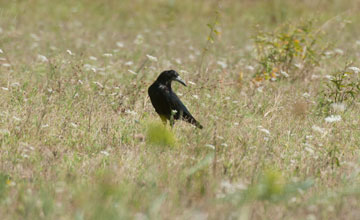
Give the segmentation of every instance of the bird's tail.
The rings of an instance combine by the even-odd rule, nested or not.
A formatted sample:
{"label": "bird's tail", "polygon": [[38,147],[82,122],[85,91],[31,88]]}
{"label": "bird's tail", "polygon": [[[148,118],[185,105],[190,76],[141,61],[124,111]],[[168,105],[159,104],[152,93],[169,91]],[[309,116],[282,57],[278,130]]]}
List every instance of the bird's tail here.
{"label": "bird's tail", "polygon": [[185,117],[184,119],[188,122],[196,126],[197,128],[202,129],[203,127],[201,124],[192,117]]}
{"label": "bird's tail", "polygon": [[194,124],[197,128],[201,129],[204,127],[198,122],[196,120]]}

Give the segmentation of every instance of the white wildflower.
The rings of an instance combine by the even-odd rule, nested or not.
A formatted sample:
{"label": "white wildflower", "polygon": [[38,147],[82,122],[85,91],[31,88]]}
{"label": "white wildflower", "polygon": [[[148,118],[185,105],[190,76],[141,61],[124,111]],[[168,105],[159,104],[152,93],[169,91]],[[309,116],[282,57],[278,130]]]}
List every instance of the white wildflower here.
{"label": "white wildflower", "polygon": [[2,90],[7,91],[10,89],[6,87],[2,87],[1,86]]}
{"label": "white wildflower", "polygon": [[207,99],[208,98],[211,98],[211,95],[210,94],[206,94]]}
{"label": "white wildflower", "polygon": [[97,58],[94,56],[90,56],[89,59],[95,61],[97,61]]}
{"label": "white wildflower", "polygon": [[225,137],[219,136],[217,136],[218,139],[223,140],[224,138]]}
{"label": "white wildflower", "polygon": [[358,40],[354,43],[358,46],[360,46],[360,40]]}
{"label": "white wildflower", "polygon": [[198,95],[194,95],[192,96],[196,99],[199,99],[199,96]]}
{"label": "white wildflower", "polygon": [[333,78],[334,77],[330,75],[326,75],[323,77],[329,80],[332,80]]}
{"label": "white wildflower", "polygon": [[194,61],[195,60],[195,56],[193,54],[189,54],[189,56],[188,56],[191,61]]}
{"label": "white wildflower", "polygon": [[139,45],[143,43],[144,42],[144,38],[143,35],[139,34],[138,34],[135,39],[134,42],[134,44]]}
{"label": "white wildflower", "polygon": [[207,147],[213,150],[215,150],[215,146],[210,144],[205,144],[205,147]]}
{"label": "white wildflower", "polygon": [[137,74],[136,72],[129,69],[128,72],[129,72],[134,75],[138,75]]}
{"label": "white wildflower", "polygon": [[349,67],[348,69],[352,70],[355,74],[358,74],[360,72],[360,68],[356,67]]}
{"label": "white wildflower", "polygon": [[0,53],[3,53],[3,51],[4,50],[0,49]]}
{"label": "white wildflower", "polygon": [[339,112],[344,112],[346,107],[344,103],[332,103],[331,106],[334,111]]}
{"label": "white wildflower", "polygon": [[331,56],[335,53],[332,51],[326,51],[325,54],[327,56]]}
{"label": "white wildflower", "polygon": [[329,123],[341,121],[341,116],[339,115],[331,115],[325,118],[325,121]]}
{"label": "white wildflower", "polygon": [[322,76],[316,74],[312,74],[311,77],[312,80],[318,79]]}
{"label": "white wildflower", "polygon": [[306,139],[313,139],[313,136],[311,135],[306,135],[306,137],[305,135]]}
{"label": "white wildflower", "polygon": [[259,130],[264,133],[268,135],[270,135],[270,131],[266,129],[261,126],[258,126]]}
{"label": "white wildflower", "polygon": [[280,72],[284,77],[288,78],[289,76],[290,75],[286,72],[282,70]]}
{"label": "white wildflower", "polygon": [[221,183],[221,187],[224,192],[225,190],[225,193],[229,194],[234,193],[239,190],[246,190],[247,188],[247,186],[245,184],[241,183],[231,183],[228,181],[222,181]]}
{"label": "white wildflower", "polygon": [[225,96],[225,100],[230,100],[230,97],[228,95],[226,98]]}
{"label": "white wildflower", "polygon": [[102,71],[102,72],[106,70],[104,69],[106,68],[101,67],[97,68],[97,70]]}
{"label": "white wildflower", "polygon": [[111,57],[114,56],[110,53],[104,53],[103,56],[106,57]]}
{"label": "white wildflower", "polygon": [[295,63],[297,64],[294,64],[296,68],[297,67],[298,69],[302,69],[303,68],[303,64],[299,63]]}
{"label": "white wildflower", "polygon": [[178,64],[182,64],[182,62],[180,58],[177,58],[176,60],[175,58],[175,62]]}
{"label": "white wildflower", "polygon": [[48,58],[46,56],[39,54],[38,53],[37,59],[42,62],[48,62]]}
{"label": "white wildflower", "polygon": [[222,143],[221,146],[226,147],[228,147],[228,144],[226,143]]}
{"label": "white wildflower", "polygon": [[107,156],[111,155],[106,151],[104,150],[100,152],[102,154],[106,156]]}
{"label": "white wildflower", "polygon": [[253,66],[249,65],[244,68],[250,71],[254,71],[255,69]]}
{"label": "white wildflower", "polygon": [[90,70],[92,66],[89,64],[84,64],[85,71],[86,70]]}
{"label": "white wildflower", "polygon": [[133,64],[133,62],[131,61],[126,62],[124,65],[127,66],[132,66]]}
{"label": "white wildflower", "polygon": [[72,122],[71,121],[70,125],[75,128],[79,127],[78,126],[78,125]]}
{"label": "white wildflower", "polygon": [[223,69],[227,68],[227,64],[226,61],[217,61],[217,64],[220,65]]}
{"label": "white wildflower", "polygon": [[17,87],[21,85],[17,82],[15,82],[11,84],[11,87]]}
{"label": "white wildflower", "polygon": [[122,42],[116,42],[116,46],[120,48],[123,48],[124,47],[124,43]]}
{"label": "white wildflower", "polygon": [[71,50],[67,49],[66,52],[70,55],[74,55]]}
{"label": "white wildflower", "polygon": [[338,48],[334,49],[334,52],[339,55],[343,55],[344,53],[345,52],[341,49]]}
{"label": "white wildflower", "polygon": [[3,63],[2,66],[5,67],[11,67],[11,64],[7,63]]}
{"label": "white wildflower", "polygon": [[94,85],[95,84],[101,88],[105,88],[104,87],[100,82],[94,81]]}
{"label": "white wildflower", "polygon": [[137,112],[130,110],[126,109],[128,110],[125,110],[125,113],[129,114],[134,116],[137,115]]}
{"label": "white wildflower", "polygon": [[180,73],[185,75],[188,74],[188,71],[184,70],[180,70]]}
{"label": "white wildflower", "polygon": [[49,125],[47,124],[45,124],[40,127],[45,128],[49,127]]}
{"label": "white wildflower", "polygon": [[326,133],[325,132],[325,129],[315,125],[312,126],[312,130],[313,130],[322,134]]}
{"label": "white wildflower", "polygon": [[13,116],[13,119],[17,121],[21,121],[21,118],[19,118],[15,116]]}
{"label": "white wildflower", "polygon": [[310,96],[310,94],[306,92],[301,95],[305,98],[309,98]]}
{"label": "white wildflower", "polygon": [[157,62],[158,61],[157,57],[149,55],[148,53],[147,55],[146,55],[149,60],[152,61]]}
{"label": "white wildflower", "polygon": [[188,83],[192,85],[196,85],[197,84],[191,81],[188,81]]}

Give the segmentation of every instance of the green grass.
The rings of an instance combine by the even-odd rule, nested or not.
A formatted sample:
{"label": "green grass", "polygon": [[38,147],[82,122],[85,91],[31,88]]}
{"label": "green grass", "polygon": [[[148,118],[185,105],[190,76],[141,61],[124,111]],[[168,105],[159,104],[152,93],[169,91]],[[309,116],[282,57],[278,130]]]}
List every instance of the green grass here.
{"label": "green grass", "polygon": [[[33,1],[0,1],[0,84],[0,219],[271,219],[357,219],[360,212],[360,108],[358,96],[343,112],[331,109],[323,115],[318,106],[330,75],[343,68],[349,60],[353,60],[352,66],[360,67],[359,6],[357,0],[307,1],[284,0],[258,1],[222,1],[219,6],[217,1],[164,0],[102,1],[53,1],[37,0]],[[253,77],[260,67],[253,38],[258,30],[275,33],[287,25],[295,26],[310,19],[313,21],[313,29],[321,31],[323,45],[330,45],[325,56],[318,57],[319,64],[301,71],[291,65],[288,79],[254,82]],[[147,95],[147,89],[163,69],[176,69],[190,86],[186,87],[174,83],[174,88],[194,116],[205,127],[201,131],[184,122],[177,122],[172,130],[162,127]],[[324,121],[328,115],[341,115],[341,121],[331,123]],[[150,61],[146,55],[155,56],[158,61]]]}

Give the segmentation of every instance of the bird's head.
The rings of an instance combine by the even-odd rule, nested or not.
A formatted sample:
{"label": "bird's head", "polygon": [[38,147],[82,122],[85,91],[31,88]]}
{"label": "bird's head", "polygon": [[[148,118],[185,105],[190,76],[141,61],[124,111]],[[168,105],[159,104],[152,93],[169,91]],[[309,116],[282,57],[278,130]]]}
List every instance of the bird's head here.
{"label": "bird's head", "polygon": [[188,86],[186,84],[181,78],[178,73],[174,70],[165,70],[167,71],[163,71],[159,76],[157,80],[158,81],[163,84],[170,86],[172,81],[176,81],[184,85],[184,86]]}

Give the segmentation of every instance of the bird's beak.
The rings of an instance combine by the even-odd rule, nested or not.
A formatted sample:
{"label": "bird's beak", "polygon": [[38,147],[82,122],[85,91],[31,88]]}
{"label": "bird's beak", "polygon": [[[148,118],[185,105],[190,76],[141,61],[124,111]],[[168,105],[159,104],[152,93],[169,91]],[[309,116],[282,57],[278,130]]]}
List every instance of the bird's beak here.
{"label": "bird's beak", "polygon": [[184,85],[185,86],[187,86],[185,82],[182,80],[180,76],[177,76],[174,80]]}

